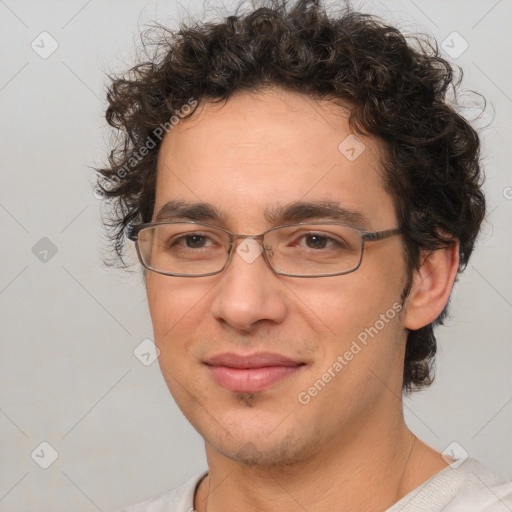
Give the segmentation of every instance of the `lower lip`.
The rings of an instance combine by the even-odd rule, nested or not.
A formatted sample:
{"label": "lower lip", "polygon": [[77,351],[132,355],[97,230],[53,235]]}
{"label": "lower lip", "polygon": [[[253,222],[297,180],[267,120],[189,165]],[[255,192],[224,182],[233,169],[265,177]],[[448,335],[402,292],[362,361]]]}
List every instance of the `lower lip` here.
{"label": "lower lip", "polygon": [[208,366],[213,378],[217,384],[232,391],[243,392],[254,392],[261,391],[296,373],[304,365],[298,365],[294,366],[274,366],[246,369],[240,369],[223,366]]}

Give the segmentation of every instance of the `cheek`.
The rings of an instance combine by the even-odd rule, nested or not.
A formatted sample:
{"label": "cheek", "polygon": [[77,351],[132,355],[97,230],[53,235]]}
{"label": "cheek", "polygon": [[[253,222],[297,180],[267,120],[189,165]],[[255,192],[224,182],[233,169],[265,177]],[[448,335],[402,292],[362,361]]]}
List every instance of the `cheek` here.
{"label": "cheek", "polygon": [[368,378],[370,370],[376,371],[386,360],[391,368],[396,358],[400,356],[397,352],[402,336],[401,318],[398,313],[401,308],[400,299],[402,288],[396,275],[378,276],[367,265],[366,272],[356,273],[335,277],[328,283],[315,282],[309,283],[307,289],[292,288],[294,294],[298,299],[296,316],[308,324],[307,330],[314,333],[318,344],[314,374],[320,374],[332,366],[339,356],[348,355],[342,360],[344,379],[337,379],[350,387]]}
{"label": "cheek", "polygon": [[176,296],[169,291],[168,284],[164,281],[165,277],[154,273],[150,273],[147,279],[146,287],[149,309],[155,337],[155,344],[161,345],[161,338],[163,333],[171,327],[171,315],[166,313],[175,310]]}
{"label": "cheek", "polygon": [[286,284],[292,292],[297,310],[297,317],[309,320],[310,328],[317,332],[325,331],[333,336],[344,339],[346,335],[365,328],[369,322],[377,320],[380,314],[385,312],[400,295],[392,292],[393,288],[384,286],[380,283],[376,286],[370,276],[366,277],[355,273],[331,278],[329,283],[320,279],[308,281],[306,286],[302,283],[292,283]]}
{"label": "cheek", "polygon": [[198,316],[203,321],[206,317],[204,310],[205,304],[215,285],[213,281],[208,282],[206,278],[201,278],[201,281],[190,278],[176,278],[152,273],[147,279],[146,288],[149,308],[155,336],[157,343],[162,344],[176,332],[182,331],[187,328],[191,328],[190,323],[194,320],[197,327]]}
{"label": "cheek", "polygon": [[[156,345],[159,351],[159,356],[158,360],[162,374],[172,395],[176,397],[178,403],[185,402],[192,396],[198,395],[194,384],[187,376],[193,372],[196,361],[190,356],[190,338],[189,333],[194,332],[199,328],[197,318],[193,319],[195,309],[201,306],[201,297],[197,293],[197,284],[179,282],[179,279],[152,273],[147,277],[146,288],[150,313]],[[203,286],[203,298],[206,293]]]}
{"label": "cheek", "polygon": [[211,318],[208,314],[208,304],[214,291],[215,284],[213,279],[207,279],[195,280],[191,278],[174,278],[153,273],[147,280],[147,295],[156,346],[159,350],[159,364],[164,378],[170,391],[178,403],[189,403],[192,396],[198,399],[202,396],[198,388],[199,382],[194,377],[203,370],[198,359],[202,347],[210,345],[209,340],[212,331],[211,326]]}

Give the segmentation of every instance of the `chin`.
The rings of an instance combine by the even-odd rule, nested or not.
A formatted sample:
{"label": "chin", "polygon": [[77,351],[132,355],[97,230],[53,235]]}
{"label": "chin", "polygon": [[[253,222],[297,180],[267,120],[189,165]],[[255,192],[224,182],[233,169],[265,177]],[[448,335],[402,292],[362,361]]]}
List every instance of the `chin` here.
{"label": "chin", "polygon": [[306,460],[317,452],[318,444],[316,436],[303,431],[299,433],[298,429],[303,429],[298,424],[290,430],[290,425],[285,425],[286,421],[279,423],[283,418],[278,421],[267,423],[256,421],[251,422],[248,417],[245,421],[238,418],[235,429],[227,427],[223,422],[224,427],[213,432],[199,431],[208,446],[228,459],[250,467],[255,466],[281,466],[292,465]]}
{"label": "chin", "polygon": [[274,467],[291,466],[295,464],[300,463],[309,458],[316,450],[298,443],[295,439],[284,440],[279,443],[259,443],[258,440],[249,441],[244,444],[237,450],[227,446],[213,446],[217,451],[227,458],[249,467]]}

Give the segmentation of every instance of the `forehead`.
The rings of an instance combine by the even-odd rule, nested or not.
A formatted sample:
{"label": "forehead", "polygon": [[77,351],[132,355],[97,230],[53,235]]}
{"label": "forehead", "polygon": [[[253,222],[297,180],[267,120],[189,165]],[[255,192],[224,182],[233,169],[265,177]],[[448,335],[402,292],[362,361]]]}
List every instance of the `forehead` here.
{"label": "forehead", "polygon": [[268,226],[268,216],[263,215],[269,206],[283,205],[299,201],[327,201],[339,203],[343,208],[359,212],[371,219],[393,222],[394,216],[392,201],[384,188],[380,163],[381,147],[376,139],[353,134],[348,122],[348,109],[329,101],[318,101],[304,95],[276,89],[268,89],[254,93],[238,93],[226,102],[214,104],[203,102],[191,118],[183,120],[166,135],[159,152],[155,209],[154,216],[167,201],[174,200],[212,204],[228,218],[232,216],[261,226]]}

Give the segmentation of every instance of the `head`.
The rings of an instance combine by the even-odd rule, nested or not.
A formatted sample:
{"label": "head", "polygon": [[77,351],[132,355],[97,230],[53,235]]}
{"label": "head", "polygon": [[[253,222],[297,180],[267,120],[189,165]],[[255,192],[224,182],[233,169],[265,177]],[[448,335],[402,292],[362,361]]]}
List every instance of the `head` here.
{"label": "head", "polygon": [[[274,275],[261,256],[249,264],[235,254],[222,274],[197,278],[165,276],[147,270],[145,280],[162,373],[180,408],[205,439],[228,457],[271,462],[300,458],[339,431],[340,424],[350,425],[397,405],[394,393],[415,391],[431,384],[436,344],[433,328],[443,320],[454,279],[468,262],[485,210],[477,133],[445,100],[449,86],[455,86],[452,68],[427,41],[407,40],[399,31],[370,16],[348,11],[331,16],[314,0],[303,0],[294,4],[278,1],[217,23],[181,27],[178,32],[164,31],[155,58],[132,69],[126,77],[114,78],[108,96],[107,121],[121,132],[121,142],[110,154],[109,166],[99,170],[101,191],[114,205],[107,223],[118,261],[124,265],[125,228],[130,224],[154,222],[161,208],[170,201],[190,206],[186,218],[216,224],[234,233],[257,235],[274,226],[273,221],[291,203],[304,203],[298,210],[336,204],[357,217],[361,231],[400,229],[400,235],[366,245],[361,266],[351,274],[310,279]],[[261,393],[235,393],[215,384],[204,362],[222,352],[252,353],[275,351],[303,364],[298,372]],[[357,143],[357,157],[346,152],[346,141]],[[319,378],[324,384],[302,397]],[[341,371],[335,363],[346,353]]]}

